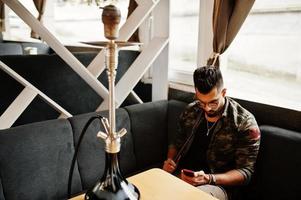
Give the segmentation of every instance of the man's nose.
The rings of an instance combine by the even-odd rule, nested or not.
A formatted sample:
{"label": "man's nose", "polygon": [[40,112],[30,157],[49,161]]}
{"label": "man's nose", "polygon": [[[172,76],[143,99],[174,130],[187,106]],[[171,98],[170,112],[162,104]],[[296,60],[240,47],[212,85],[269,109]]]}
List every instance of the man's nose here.
{"label": "man's nose", "polygon": [[208,105],[209,104],[205,104],[204,110],[208,112],[212,110]]}

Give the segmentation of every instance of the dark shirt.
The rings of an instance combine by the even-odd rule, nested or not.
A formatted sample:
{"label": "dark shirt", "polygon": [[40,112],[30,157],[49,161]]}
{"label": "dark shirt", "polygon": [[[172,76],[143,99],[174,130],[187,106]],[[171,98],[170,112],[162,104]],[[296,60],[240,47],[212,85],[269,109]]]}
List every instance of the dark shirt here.
{"label": "dark shirt", "polygon": [[[206,154],[212,134],[207,134],[208,129],[206,123],[201,123],[197,131],[190,148],[185,156],[180,160],[179,167],[181,169],[189,169],[194,171],[198,171],[202,170],[206,173],[210,173],[210,171],[207,162],[207,158]],[[211,126],[213,125],[212,123]]]}

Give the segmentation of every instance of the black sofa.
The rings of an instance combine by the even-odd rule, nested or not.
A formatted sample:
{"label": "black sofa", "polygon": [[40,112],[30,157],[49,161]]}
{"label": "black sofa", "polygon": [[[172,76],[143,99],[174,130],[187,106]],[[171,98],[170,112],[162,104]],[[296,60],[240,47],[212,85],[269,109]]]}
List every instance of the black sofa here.
{"label": "black sofa", "polygon": [[[0,131],[0,199],[10,200],[17,199],[66,199],[67,191],[67,180],[72,156],[74,152],[74,147],[78,141],[79,135],[84,125],[90,117],[95,115],[96,113],[81,114],[68,119],[59,119],[34,123],[20,126]],[[120,157],[120,162],[122,173],[126,176],[133,174],[151,167],[156,167],[160,166],[165,157],[168,140],[167,130],[168,101],[161,101],[161,102],[125,107],[117,110],[117,129],[125,128],[129,131],[122,139],[122,143]],[[104,143],[96,138],[96,134],[100,127],[100,123],[96,121],[91,124],[81,145],[73,177],[73,182],[72,193],[75,194],[92,186],[103,173],[104,165]],[[100,115],[107,116],[107,112],[101,112]]]}
{"label": "black sofa", "polygon": [[[97,113],[88,113],[75,116],[68,119],[59,119],[34,123],[15,127],[0,131],[0,199],[10,200],[19,199],[65,199],[67,194],[67,180],[72,156],[74,152],[74,147],[78,142],[79,135],[84,125],[90,117]],[[122,140],[120,159],[121,170],[126,177],[153,167],[161,167],[166,155],[168,143],[173,138],[176,128],[176,124],[179,115],[187,104],[181,101],[171,100],[126,106],[117,110],[117,130],[123,127],[129,131]],[[301,177],[301,137],[300,133],[270,126],[260,126],[262,134],[262,143],[256,168],[256,173],[250,185],[241,189],[241,199],[301,199],[301,193],[299,193],[299,181]],[[76,194],[91,187],[102,174],[104,167],[104,143],[96,138],[96,133],[101,128],[99,122],[95,121],[88,130],[84,138],[79,152],[73,177],[72,193]],[[107,112],[100,112],[102,116],[107,116]]]}

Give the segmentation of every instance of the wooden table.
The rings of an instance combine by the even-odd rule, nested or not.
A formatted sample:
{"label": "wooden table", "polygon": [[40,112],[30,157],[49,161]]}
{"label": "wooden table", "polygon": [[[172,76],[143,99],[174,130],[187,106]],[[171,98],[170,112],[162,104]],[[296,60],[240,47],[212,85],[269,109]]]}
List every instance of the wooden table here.
{"label": "wooden table", "polygon": [[[128,178],[127,180],[135,185],[139,189],[141,197],[141,200],[163,200],[167,199],[178,200],[201,200],[199,199],[206,200],[215,200],[217,199],[208,194],[200,190],[172,175],[158,168],[155,168],[138,174]],[[72,200],[83,200],[85,195],[80,195],[71,199]]]}

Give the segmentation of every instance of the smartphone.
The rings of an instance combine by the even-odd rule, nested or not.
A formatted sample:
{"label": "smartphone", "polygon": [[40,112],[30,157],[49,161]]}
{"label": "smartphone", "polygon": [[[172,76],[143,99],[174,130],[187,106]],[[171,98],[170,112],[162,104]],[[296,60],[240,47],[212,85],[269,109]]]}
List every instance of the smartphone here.
{"label": "smartphone", "polygon": [[190,177],[194,177],[194,171],[187,169],[182,169],[182,171],[185,175]]}

